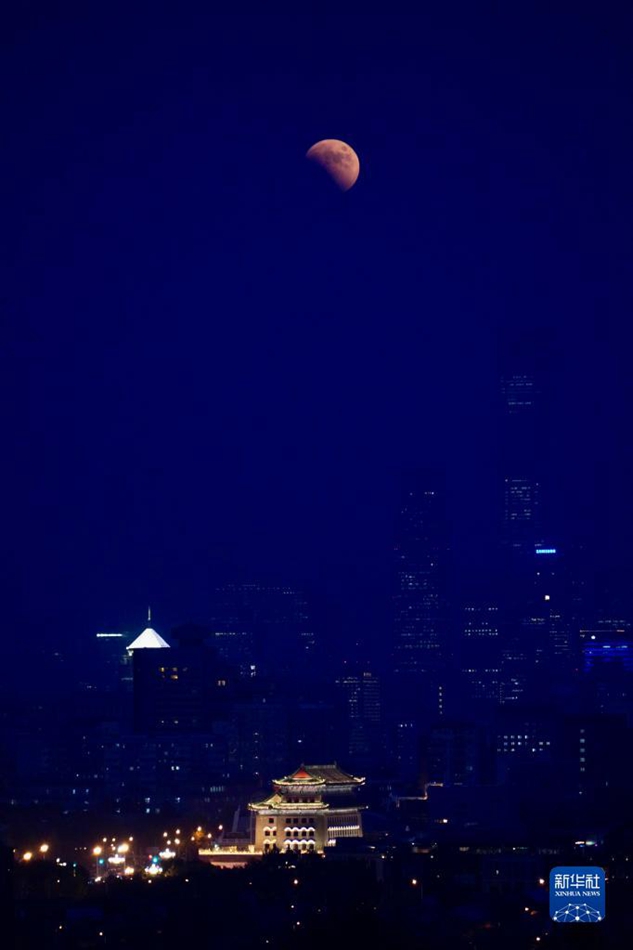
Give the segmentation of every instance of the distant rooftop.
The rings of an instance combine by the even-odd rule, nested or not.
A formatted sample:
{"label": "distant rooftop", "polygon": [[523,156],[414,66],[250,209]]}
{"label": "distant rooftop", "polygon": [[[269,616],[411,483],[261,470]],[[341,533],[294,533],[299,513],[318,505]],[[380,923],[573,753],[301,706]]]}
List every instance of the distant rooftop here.
{"label": "distant rooftop", "polygon": [[320,785],[359,785],[364,783],[364,779],[353,776],[338,767],[337,763],[318,765],[301,765],[294,773],[274,781],[274,785],[283,785],[300,786],[304,784],[308,785],[316,783]]}
{"label": "distant rooftop", "polygon": [[126,648],[130,651],[138,649],[155,648],[169,648],[170,646],[153,628],[148,627]]}

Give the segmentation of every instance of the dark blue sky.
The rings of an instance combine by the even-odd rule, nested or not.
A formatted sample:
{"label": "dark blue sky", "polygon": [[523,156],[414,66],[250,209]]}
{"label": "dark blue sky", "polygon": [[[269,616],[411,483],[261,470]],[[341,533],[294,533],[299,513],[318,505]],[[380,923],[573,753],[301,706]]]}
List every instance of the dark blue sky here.
{"label": "dark blue sky", "polygon": [[[39,630],[43,640],[78,637],[105,626],[142,623],[144,604],[153,602],[158,627],[191,617],[204,620],[209,588],[229,576],[260,576],[304,582],[365,625],[381,613],[393,519],[395,477],[402,465],[430,465],[447,469],[459,562],[464,572],[494,537],[496,344],[498,328],[529,325],[557,334],[561,356],[553,408],[552,496],[559,515],[556,531],[604,549],[607,565],[622,563],[631,544],[630,349],[631,279],[631,16],[618,4],[593,10],[463,4],[413,17],[217,17],[179,8],[68,6],[58,13],[27,3],[4,32],[2,55],[3,355],[4,424],[3,627],[11,638]],[[360,182],[344,196],[314,177],[302,156],[322,137],[345,138],[361,156]]]}

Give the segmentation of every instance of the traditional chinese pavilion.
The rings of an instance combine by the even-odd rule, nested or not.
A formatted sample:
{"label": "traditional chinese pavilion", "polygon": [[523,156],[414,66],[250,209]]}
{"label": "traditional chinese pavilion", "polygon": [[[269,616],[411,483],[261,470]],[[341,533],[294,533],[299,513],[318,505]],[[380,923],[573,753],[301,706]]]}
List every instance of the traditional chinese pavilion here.
{"label": "traditional chinese pavilion", "polygon": [[354,802],[354,793],[366,780],[346,773],[335,764],[324,765],[303,765],[290,775],[273,781],[273,794],[262,802],[249,804],[249,808],[254,814],[254,846],[256,852],[265,852],[274,849],[306,852],[311,851],[322,852],[324,848],[336,844],[337,839],[347,837],[362,837],[361,807]]}

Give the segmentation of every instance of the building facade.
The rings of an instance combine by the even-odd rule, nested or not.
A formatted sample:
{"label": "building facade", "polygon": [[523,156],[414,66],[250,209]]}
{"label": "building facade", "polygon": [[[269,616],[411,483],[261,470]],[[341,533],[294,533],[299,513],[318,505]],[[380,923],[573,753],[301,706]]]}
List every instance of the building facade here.
{"label": "building facade", "polygon": [[506,553],[519,557],[525,553],[530,556],[536,544],[541,541],[544,528],[544,510],[543,483],[549,460],[549,434],[548,409],[552,355],[552,344],[546,333],[539,331],[528,332],[523,330],[509,332],[501,341],[500,360],[501,430],[501,467],[503,483],[502,538]]}
{"label": "building facade", "polygon": [[273,781],[273,793],[265,801],[250,804],[254,825],[254,848],[257,853],[265,853],[272,850],[322,853],[326,847],[334,846],[339,838],[362,837],[361,807],[354,801],[354,793],[366,780],[347,774],[335,764],[301,766],[293,774]]}
{"label": "building facade", "polygon": [[394,635],[394,650],[395,672],[399,674],[423,674],[436,671],[446,661],[448,649],[447,638],[447,578],[449,546],[443,480],[434,472],[420,471],[408,474],[404,480],[399,510],[395,546]]}

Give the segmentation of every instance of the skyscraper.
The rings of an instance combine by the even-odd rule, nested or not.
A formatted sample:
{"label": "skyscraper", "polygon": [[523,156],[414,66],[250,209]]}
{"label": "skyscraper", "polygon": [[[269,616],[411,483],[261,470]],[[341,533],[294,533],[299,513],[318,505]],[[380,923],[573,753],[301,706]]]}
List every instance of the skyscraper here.
{"label": "skyscraper", "polygon": [[337,679],[336,683],[344,698],[347,716],[347,750],[351,760],[355,763],[369,763],[378,760],[383,753],[381,729],[382,722],[381,701],[381,683],[374,673],[365,670],[360,671],[348,671]]}
{"label": "skyscraper", "polygon": [[230,584],[212,593],[210,630],[212,639],[220,652],[225,652],[240,670],[246,670],[248,676],[253,671],[275,677],[291,677],[314,668],[315,644],[314,628],[310,620],[307,602],[302,592],[289,587],[252,583]]}
{"label": "skyscraper", "polygon": [[551,379],[551,340],[544,331],[512,330],[502,338],[500,349],[501,439],[501,470],[503,481],[502,506],[502,541],[506,550],[513,554],[533,553],[535,546],[542,541],[544,514],[544,476],[547,470],[549,450],[548,401]]}
{"label": "skyscraper", "polygon": [[499,593],[502,609],[503,704],[543,698],[546,678],[554,682],[557,670],[562,671],[571,654],[567,616],[569,612],[561,582],[559,549],[551,543],[553,513],[548,475],[551,465],[551,415],[553,391],[554,346],[551,334],[541,329],[528,330],[521,326],[506,333],[500,345],[500,469],[502,477],[502,512],[501,539],[503,554],[503,588]]}
{"label": "skyscraper", "polygon": [[393,676],[388,685],[390,714],[386,723],[397,772],[400,778],[419,787],[422,780],[421,736],[428,723],[444,716],[449,655],[448,632],[448,598],[447,594],[449,543],[443,479],[437,472],[416,469],[405,474],[401,482],[394,548],[393,621]]}
{"label": "skyscraper", "polygon": [[397,674],[419,674],[437,672],[448,659],[447,576],[449,546],[443,481],[435,472],[417,471],[406,476],[402,487],[395,544],[394,639],[394,669]]}
{"label": "skyscraper", "polygon": [[467,702],[480,701],[495,704],[500,702],[502,691],[502,660],[499,609],[497,604],[486,601],[464,604],[460,634],[460,669]]}
{"label": "skyscraper", "polygon": [[194,625],[185,625],[172,631],[175,645],[170,645],[153,629],[148,627],[128,648],[133,657],[134,685],[134,723],[136,731],[145,733],[198,732],[207,728],[230,691],[225,668],[214,649],[205,644],[205,630]]}

